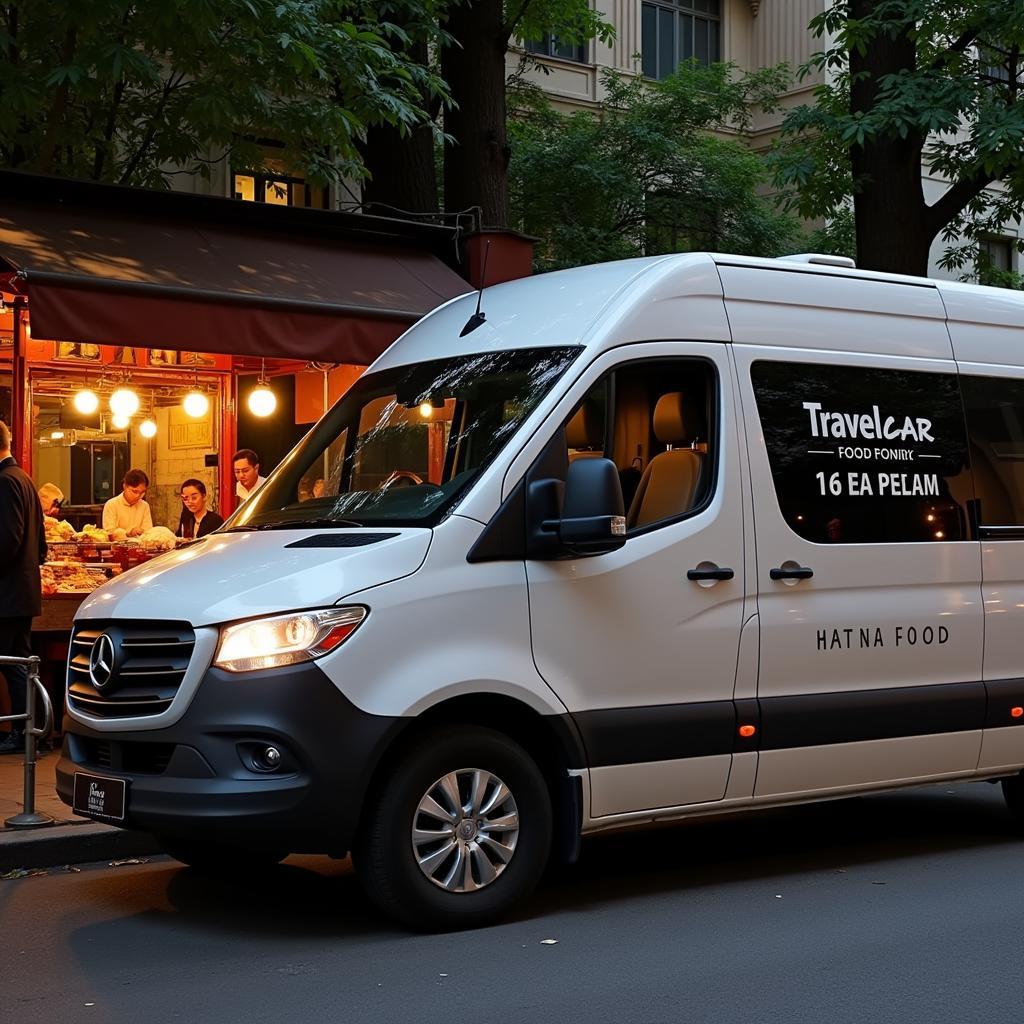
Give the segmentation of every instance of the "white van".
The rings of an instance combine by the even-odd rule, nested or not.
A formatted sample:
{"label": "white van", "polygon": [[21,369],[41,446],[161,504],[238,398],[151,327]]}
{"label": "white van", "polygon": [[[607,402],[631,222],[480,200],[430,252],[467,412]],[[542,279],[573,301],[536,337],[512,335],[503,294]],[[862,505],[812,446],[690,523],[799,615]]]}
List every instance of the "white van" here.
{"label": "white van", "polygon": [[380,907],[415,927],[463,927],[492,920],[530,892],[550,858],[573,859],[581,836],[626,825],[836,797],[927,782],[1001,778],[1014,816],[1024,817],[1024,297],[1019,293],[860,271],[818,256],[775,260],[684,253],[554,273],[486,289],[479,318],[474,294],[441,306],[394,343],[218,532],[111,581],[84,602],[73,629],[58,793],[81,814],[154,833],[175,858],[235,870],[301,852],[353,855],[357,872]]}

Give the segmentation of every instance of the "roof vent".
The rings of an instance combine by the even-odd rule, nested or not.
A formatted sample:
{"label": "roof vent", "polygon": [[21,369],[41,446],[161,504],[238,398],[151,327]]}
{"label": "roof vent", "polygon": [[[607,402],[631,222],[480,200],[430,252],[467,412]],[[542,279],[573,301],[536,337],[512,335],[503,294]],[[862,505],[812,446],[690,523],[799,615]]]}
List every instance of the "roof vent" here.
{"label": "roof vent", "polygon": [[846,256],[812,253],[803,253],[778,257],[777,260],[798,263],[856,269],[856,264],[854,260]]}

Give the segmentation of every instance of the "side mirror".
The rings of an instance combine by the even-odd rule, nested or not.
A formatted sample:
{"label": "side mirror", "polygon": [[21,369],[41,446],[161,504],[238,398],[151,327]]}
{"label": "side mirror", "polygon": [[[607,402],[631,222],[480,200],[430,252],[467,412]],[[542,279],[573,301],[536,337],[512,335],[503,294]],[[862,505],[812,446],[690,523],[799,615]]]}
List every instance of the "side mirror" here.
{"label": "side mirror", "polygon": [[625,524],[624,505],[619,475],[614,463],[604,458],[576,459],[568,465],[560,518],[544,520],[541,526],[543,532],[557,537],[562,556],[596,555],[618,549],[625,543]]}

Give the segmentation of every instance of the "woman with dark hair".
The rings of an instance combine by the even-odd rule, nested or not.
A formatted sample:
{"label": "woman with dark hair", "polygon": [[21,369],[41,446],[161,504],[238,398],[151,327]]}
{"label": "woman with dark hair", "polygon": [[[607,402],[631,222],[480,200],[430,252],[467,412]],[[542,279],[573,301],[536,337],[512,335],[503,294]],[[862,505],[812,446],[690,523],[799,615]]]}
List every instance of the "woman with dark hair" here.
{"label": "woman with dark hair", "polygon": [[207,490],[205,484],[200,479],[190,478],[183,482],[180,491],[183,507],[176,532],[176,536],[188,539],[196,539],[204,536],[220,527],[224,521],[218,514],[208,509],[206,505]]}

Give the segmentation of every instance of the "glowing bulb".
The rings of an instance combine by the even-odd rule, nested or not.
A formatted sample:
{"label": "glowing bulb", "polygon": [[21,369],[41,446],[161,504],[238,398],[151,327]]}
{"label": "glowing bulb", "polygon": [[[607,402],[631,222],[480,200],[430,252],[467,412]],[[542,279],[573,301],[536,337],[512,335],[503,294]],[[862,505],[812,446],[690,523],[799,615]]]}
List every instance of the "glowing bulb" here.
{"label": "glowing bulb", "polygon": [[265,383],[260,383],[250,394],[247,401],[249,410],[257,417],[267,417],[275,411],[277,403],[276,397],[273,392]]}
{"label": "glowing bulb", "polygon": [[209,401],[206,395],[201,392],[193,391],[186,395],[183,401],[183,408],[186,414],[194,418],[200,418],[206,415],[209,407]]}
{"label": "glowing bulb", "polygon": [[92,390],[84,389],[75,394],[73,401],[74,408],[81,414],[88,415],[95,413],[99,405],[99,398]]}
{"label": "glowing bulb", "polygon": [[157,424],[151,419],[146,419],[139,424],[139,432],[142,437],[147,438],[151,438],[155,436],[157,432]]}
{"label": "glowing bulb", "polygon": [[428,419],[432,416],[433,408],[429,401],[424,401],[419,406],[419,413],[423,418]]}
{"label": "glowing bulb", "polygon": [[127,388],[119,388],[112,393],[109,400],[109,405],[112,413],[116,416],[124,419],[128,419],[137,413],[139,408],[139,398],[135,392]]}
{"label": "glowing bulb", "polygon": [[111,424],[115,429],[122,430],[126,429],[130,424],[130,417],[114,414],[111,418]]}

